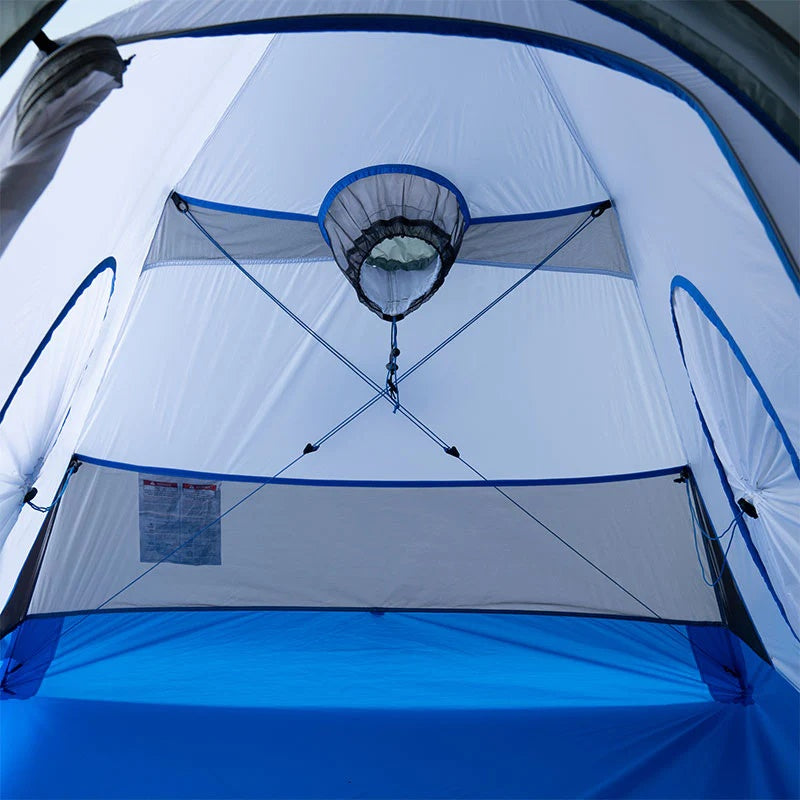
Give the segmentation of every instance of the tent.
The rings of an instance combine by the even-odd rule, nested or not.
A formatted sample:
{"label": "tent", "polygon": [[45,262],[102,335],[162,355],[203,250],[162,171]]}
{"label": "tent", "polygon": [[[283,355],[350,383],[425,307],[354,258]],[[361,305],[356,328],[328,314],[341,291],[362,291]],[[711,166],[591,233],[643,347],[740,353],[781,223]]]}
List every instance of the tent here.
{"label": "tent", "polygon": [[0,121],[3,349],[0,369],[0,792],[3,797],[794,797],[800,795],[800,317],[797,38],[777,4],[305,0],[148,0],[47,47]]}

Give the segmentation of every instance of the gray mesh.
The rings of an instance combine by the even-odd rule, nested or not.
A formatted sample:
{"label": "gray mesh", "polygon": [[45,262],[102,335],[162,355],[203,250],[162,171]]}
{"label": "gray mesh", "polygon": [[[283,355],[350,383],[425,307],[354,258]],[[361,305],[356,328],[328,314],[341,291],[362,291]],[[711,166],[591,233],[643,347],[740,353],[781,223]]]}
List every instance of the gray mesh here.
{"label": "gray mesh", "polygon": [[[332,260],[331,250],[325,242],[316,221],[259,216],[201,207],[190,203],[192,212],[206,229],[239,261],[251,262]],[[555,217],[470,225],[464,234],[457,261],[494,264],[501,266],[527,268],[537,263],[562,241],[587,216],[588,211]],[[611,208],[604,213],[546,264],[544,269],[558,269],[600,271],[626,276],[631,274],[622,242],[615,210]],[[175,264],[222,265],[228,261],[168,200],[165,207],[143,269]]]}
{"label": "gray mesh", "polygon": [[[268,485],[220,521],[221,563],[214,565],[162,564],[113,600],[106,608],[211,606],[506,610],[596,614],[713,622],[721,619],[714,591],[703,583],[692,537],[692,526],[684,485],[674,483],[675,474],[594,483],[507,486],[504,490],[587,558],[652,609],[652,613],[488,485],[447,486],[315,485],[287,482]],[[142,477],[136,472],[86,464],[74,477],[57,516],[31,606],[31,613],[90,609],[99,605],[150,565],[141,561]],[[225,511],[254,489],[258,483],[209,479],[220,492],[220,508]],[[207,481],[195,476],[183,479],[194,485]],[[195,510],[194,525],[204,524]]]}
{"label": "gray mesh", "polygon": [[[459,261],[488,262],[511,266],[528,267],[538,263],[565,239],[590,213],[584,212],[547,218],[479,224],[473,224],[466,231],[459,255]],[[631,275],[621,238],[616,212],[613,208],[607,210],[546,263],[546,268],[598,270],[623,275]]]}
{"label": "gray mesh", "polygon": [[[447,187],[431,179],[415,173],[382,171],[358,178],[340,188],[334,187],[335,194],[324,210],[323,224],[336,262],[355,289],[361,302],[383,318],[400,318],[418,307],[433,295],[442,284],[458,253],[465,225],[459,198]],[[376,247],[392,248],[388,243],[403,239],[408,246],[394,245],[394,257],[375,256]],[[427,244],[428,255],[423,265],[418,257],[423,250]]]}
{"label": "gray mesh", "polygon": [[[238,260],[277,261],[331,259],[331,253],[322,236],[316,221],[277,218],[214,210],[191,204],[192,213],[217,241]],[[177,209],[172,201],[168,199],[145,262],[144,269],[176,263],[227,264],[227,260]]]}

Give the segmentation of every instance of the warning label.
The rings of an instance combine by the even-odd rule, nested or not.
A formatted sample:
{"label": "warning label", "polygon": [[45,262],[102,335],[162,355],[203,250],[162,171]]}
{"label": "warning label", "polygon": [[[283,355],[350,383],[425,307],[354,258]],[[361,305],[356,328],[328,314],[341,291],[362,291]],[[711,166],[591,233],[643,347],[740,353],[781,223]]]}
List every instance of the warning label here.
{"label": "warning label", "polygon": [[221,565],[220,487],[218,483],[186,482],[178,478],[139,475],[139,516],[140,562],[155,562],[163,560],[167,562],[191,565]]}

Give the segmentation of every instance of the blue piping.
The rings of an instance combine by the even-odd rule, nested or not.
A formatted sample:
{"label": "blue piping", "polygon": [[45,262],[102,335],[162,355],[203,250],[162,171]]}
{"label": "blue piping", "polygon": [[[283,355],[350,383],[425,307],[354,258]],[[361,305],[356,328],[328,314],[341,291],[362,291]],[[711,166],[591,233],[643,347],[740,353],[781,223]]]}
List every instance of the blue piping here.
{"label": "blue piping", "polygon": [[220,203],[193,197],[181,194],[181,197],[191,206],[232,213],[249,216],[315,223],[317,222],[317,217],[313,215],[309,215],[290,212],[261,209],[243,206]]}
{"label": "blue piping", "polygon": [[661,477],[680,474],[685,467],[679,466],[655,470],[611,475],[568,478],[530,479],[511,479],[486,482],[478,480],[440,481],[378,481],[299,479],[285,478],[274,479],[262,476],[205,472],[159,467],[144,466],[76,454],[75,457],[82,462],[108,468],[142,473],[190,477],[205,480],[215,480],[231,482],[260,483],[267,481],[274,484],[305,486],[373,488],[450,488],[495,486],[516,487],[593,484],[617,482]]}
{"label": "blue piping", "polygon": [[[509,41],[562,53],[588,61],[634,77],[668,92],[689,105],[703,120],[728,163],[766,233],[796,291],[800,296],[800,277],[770,217],[728,141],[703,105],[687,90],[669,77],[628,57],[597,46],[553,34],[496,23],[448,18],[404,15],[355,15],[339,14],[266,19],[233,23],[163,35],[158,38],[191,38],[253,34],[316,32],[372,32],[423,33]],[[139,41],[148,37],[127,39],[123,43]]]}
{"label": "blue piping", "polygon": [[703,432],[707,440],[725,494],[751,556],[790,631],[796,640],[800,641],[789,620],[784,606],[777,594],[736,500],[723,465],[718,455],[711,433],[699,404],[686,363],[684,349],[675,311],[674,299],[676,290],[680,288],[686,291],[706,317],[725,339],[761,398],[764,407],[776,426],[786,447],[796,473],[800,476],[798,472],[798,457],[772,405],[749,364],[732,336],[709,303],[696,286],[683,276],[677,274],[672,280],[670,292],[670,300],[672,319],[682,358]]}
{"label": "blue piping", "polygon": [[14,398],[46,347],[51,340],[55,332],[82,295],[99,275],[108,269],[112,270],[112,280],[105,312],[114,290],[116,274],[116,260],[112,257],[108,257],[92,270],[81,283],[62,309],[34,352],[21,374],[4,404],[0,410],[0,424],[1,424]]}
{"label": "blue piping", "polygon": [[472,218],[471,224],[475,225],[497,223],[525,221],[554,218],[590,212],[602,204],[605,200],[600,200],[596,202],[569,208],[539,212],[492,216]]}
{"label": "blue piping", "polygon": [[[198,198],[182,194],[181,196],[190,206],[249,216],[317,223],[324,217],[322,206],[319,215],[310,215],[229,204]],[[590,212],[599,206],[603,201],[568,208],[526,213],[470,218],[471,225],[550,219]],[[444,185],[458,197],[461,193],[454,185]],[[429,171],[409,167],[406,171],[421,174]],[[440,176],[436,182],[449,184],[448,180]],[[326,195],[327,205],[323,201],[323,206],[329,206],[333,198],[328,199],[330,192]],[[372,167],[359,172],[366,173],[377,168]],[[465,198],[462,209],[467,206]],[[401,170],[380,170],[384,172]]]}
{"label": "blue piping", "polygon": [[347,186],[365,177],[383,174],[407,174],[419,176],[436,183],[449,190],[457,199],[465,224],[465,229],[470,225],[471,217],[467,203],[462,193],[452,182],[437,172],[413,165],[399,164],[383,164],[362,168],[350,173],[339,180],[330,188],[322,202],[318,214],[318,224],[325,240],[330,246],[330,242],[327,232],[324,227],[324,221],[330,206],[338,194]]}

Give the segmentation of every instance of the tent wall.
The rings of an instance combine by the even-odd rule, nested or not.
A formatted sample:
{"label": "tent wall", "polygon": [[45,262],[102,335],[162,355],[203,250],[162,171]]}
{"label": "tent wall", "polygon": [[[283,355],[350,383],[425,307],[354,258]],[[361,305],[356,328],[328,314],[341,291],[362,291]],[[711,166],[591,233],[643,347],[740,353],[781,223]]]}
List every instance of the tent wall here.
{"label": "tent wall", "polygon": [[[362,33],[354,34],[301,34],[278,37],[226,116],[222,120],[180,185],[181,189],[206,201],[311,216],[316,212],[324,186],[356,166],[353,153],[366,151],[375,163],[416,159],[458,178],[474,213],[503,214],[534,210],[557,200],[576,203],[595,193],[617,198],[625,239],[630,252],[637,290],[646,308],[649,330],[641,339],[651,336],[664,350],[660,367],[669,371],[675,396],[668,401],[678,406],[682,421],[682,434],[693,454],[690,462],[714,466],[693,407],[684,402],[691,399],[671,323],[668,298],[658,297],[658,286],[669,282],[676,272],[692,273],[698,263],[729,287],[728,265],[747,260],[770,277],[759,282],[757,290],[763,296],[781,296],[783,306],[777,326],[761,324],[762,338],[758,345],[768,362],[767,371],[783,383],[777,390],[789,415],[788,430],[796,430],[796,403],[791,403],[791,382],[786,382],[787,373],[776,365],[791,359],[792,281],[754,205],[741,176],[704,118],[684,100],[640,80],[590,62],[543,51],[529,51],[509,43],[421,36]],[[675,464],[672,458],[657,462],[669,449],[666,436],[656,448],[646,442],[660,428],[649,423],[635,430],[633,421],[656,408],[667,409],[667,403],[629,400],[618,406],[624,413],[609,413],[607,404],[599,419],[592,414],[599,410],[594,400],[618,392],[620,387],[608,388],[609,381],[599,376],[589,379],[590,364],[615,377],[630,372],[631,362],[614,367],[585,350],[581,355],[564,357],[569,334],[564,330],[552,338],[558,322],[546,313],[556,307],[561,313],[559,318],[566,321],[564,309],[578,310],[573,299],[553,304],[549,297],[549,306],[515,317],[517,311],[512,304],[498,317],[486,324],[502,323],[502,318],[526,320],[525,330],[516,334],[507,328],[482,328],[483,343],[496,351],[505,350],[516,360],[516,352],[505,343],[515,340],[542,342],[551,337],[550,353],[559,361],[532,393],[530,384],[513,384],[512,397],[536,397],[539,404],[545,395],[540,385],[558,387],[550,407],[538,406],[536,418],[547,423],[547,432],[537,428],[526,438],[530,449],[515,453],[527,465],[525,469],[493,463],[491,452],[515,452],[498,436],[487,449],[475,439],[460,439],[459,447],[473,455],[480,468],[496,477],[546,477],[601,473],[588,459],[598,432],[609,432],[615,419],[623,426],[597,449],[608,460],[619,447],[642,446],[653,460],[642,462],[625,454],[625,466],[613,466],[614,473]],[[131,360],[117,364],[106,391],[102,392],[88,434],[81,446],[88,454],[121,462],[205,469],[213,472],[261,474],[265,471],[240,452],[234,465],[197,448],[191,435],[193,415],[205,413],[209,419],[223,420],[233,407],[229,401],[225,408],[188,411],[188,398],[202,394],[200,383],[167,402],[168,411],[159,426],[161,433],[152,452],[144,430],[131,445],[118,444],[120,436],[113,430],[119,409],[129,402],[124,379],[114,379],[114,373],[148,375],[148,384],[159,386],[164,397],[169,397],[170,375],[179,369],[177,361],[157,375],[147,363],[156,341],[134,344],[140,335],[131,327],[126,333],[125,358]],[[487,138],[486,123],[506,116],[510,123],[502,128],[509,139],[496,151],[515,163],[511,174],[525,179],[502,183],[503,194],[489,174],[480,173],[487,165],[469,157],[473,139],[465,140],[446,125],[434,128],[424,121],[426,108],[442,106],[431,98],[441,98],[442,91],[462,75],[447,61],[441,84],[434,84],[415,106],[410,95],[401,103],[387,102],[379,90],[389,80],[388,63],[409,62],[421,73],[431,69],[428,60],[448,54],[454,64],[468,64],[474,79],[478,115],[472,125],[477,143]],[[306,380],[317,381],[322,374],[312,352],[299,349],[303,343],[299,337],[294,347],[281,347],[282,352],[295,352],[280,382],[266,381],[273,386],[295,386],[295,394],[289,401],[292,422],[276,402],[277,394],[268,394],[266,404],[259,396],[240,404],[240,418],[248,418],[253,437],[247,447],[265,453],[284,437],[289,454],[288,436],[312,441],[314,436],[295,433],[297,417],[311,417],[316,410],[306,404],[313,395],[310,382],[304,389],[302,377],[306,365],[315,364]],[[354,445],[344,477],[410,477],[423,475],[449,479],[451,463],[430,473],[422,460],[405,460],[397,455],[408,451],[382,425],[373,432],[366,425],[380,419],[373,413],[359,430],[360,435],[343,442]],[[329,107],[333,85],[342,85],[346,75],[366,72],[358,66],[364,61],[375,65],[363,87],[366,119],[392,118],[391,108],[415,109],[397,118],[397,125],[389,125],[383,137],[364,136],[376,128],[377,122],[364,124],[354,108],[343,116],[341,126],[320,140],[308,119],[324,118],[340,111]],[[340,311],[329,317],[333,287],[324,290],[319,282],[324,264],[315,264],[316,276],[289,265],[263,266],[264,279],[292,285],[288,295],[294,307],[318,290],[321,304],[310,318],[325,328],[336,326],[349,299],[339,295]],[[425,407],[427,424],[444,429],[444,437],[455,440],[477,419],[489,413],[489,405],[483,407],[472,383],[458,392],[459,406],[451,406],[438,425],[437,410]],[[492,74],[494,60],[503,65],[512,87],[537,86],[537,92],[526,95],[526,101],[498,108],[482,73]],[[730,509],[718,501],[725,498],[713,471],[699,468],[702,493],[711,493],[710,510],[715,529],[724,530],[730,521]],[[158,325],[160,302],[176,306],[175,300],[166,300],[169,293],[183,291],[176,286],[164,295],[164,300],[148,300],[151,310],[137,309],[141,332],[157,330],[164,341],[172,334]],[[547,191],[560,190],[559,197],[541,198],[535,170],[557,163],[559,177],[569,176],[563,186],[556,181]],[[332,478],[346,461],[323,454],[312,462],[315,477]],[[751,582],[757,584],[752,593],[762,595],[765,583],[743,552],[740,557],[747,596]],[[521,426],[537,425],[523,411],[507,407],[499,424],[511,423],[518,434]],[[592,338],[590,318],[583,308],[571,328],[584,344]],[[169,454],[158,455],[159,442],[169,441],[174,455],[184,448],[193,455],[180,463],[168,462]],[[452,388],[452,375],[469,375],[475,352],[464,350],[464,361],[447,374]],[[786,648],[784,623],[770,608],[766,613],[776,624],[776,648]],[[265,137],[273,151],[287,157],[271,158],[247,142],[256,136]],[[390,468],[381,465],[381,457],[363,450],[379,440],[393,461]],[[531,289],[531,297],[545,299],[545,286],[554,278],[541,274]],[[512,370],[507,368],[493,380],[491,372],[479,386],[507,385]],[[299,113],[291,114],[290,106],[299,89],[309,104]],[[560,397],[591,399],[593,408],[575,404],[566,409]],[[567,465],[557,463],[571,452],[575,446],[585,460]],[[594,393],[589,397],[577,383],[572,391],[566,387],[571,373],[582,385],[592,385]],[[412,121],[415,128],[430,131],[427,136],[412,136],[401,126]],[[192,325],[208,312],[200,308],[199,298],[192,306]],[[557,440],[553,434],[564,411],[569,414],[569,424],[564,418],[563,436]],[[531,471],[529,450],[546,461]],[[212,313],[218,313],[227,301],[219,288],[211,292],[221,300]],[[132,418],[149,421],[150,409],[137,409]],[[355,336],[359,320],[347,320],[347,334]],[[625,352],[618,344],[612,347],[609,338],[601,340],[608,351]],[[207,339],[203,354],[209,355],[220,345]],[[340,415],[330,415],[331,426],[349,412],[343,403]],[[281,125],[271,124],[266,108],[282,119]],[[316,288],[300,283],[300,274],[308,274]],[[292,153],[303,154],[303,169],[294,164]],[[346,352],[364,351],[365,344],[343,347]],[[575,430],[574,419],[590,422],[583,430]],[[256,438],[271,427],[275,431],[256,445]],[[530,142],[525,136],[530,129],[543,133]],[[786,652],[787,669],[792,672],[791,644]],[[234,370],[250,364],[250,359],[231,363]],[[197,341],[198,332],[186,332],[181,338]],[[592,287],[591,303],[601,313],[596,304],[597,286]],[[270,362],[266,352],[255,359],[258,364]],[[271,271],[282,269],[284,278],[268,277]],[[301,75],[317,75],[320,79],[306,83]],[[416,150],[401,149],[407,140],[415,143]],[[679,139],[670,134],[677,125],[683,133]],[[320,161],[308,163],[307,153],[313,153]],[[464,408],[463,424],[453,414]],[[313,41],[315,47],[303,50],[303,41]],[[444,162],[437,153],[447,153],[452,162]],[[344,390],[333,392],[335,399],[346,397]],[[580,286],[589,287],[588,276],[582,276]],[[361,332],[360,343],[374,338]],[[528,145],[525,159],[520,159],[523,144]],[[225,318],[241,306],[238,299]],[[546,325],[540,332],[534,329],[539,320]],[[497,170],[504,165],[488,161],[488,165]],[[415,87],[419,81],[409,80],[404,86]],[[557,140],[559,148],[553,156],[552,143]],[[238,180],[226,180],[232,169]],[[229,351],[246,352],[241,344]],[[660,383],[659,377],[649,378],[654,386]],[[163,275],[158,280],[166,285],[170,279]],[[332,376],[325,385],[337,386]],[[471,286],[464,291],[472,295],[476,290]],[[420,330],[409,322],[409,331]],[[187,444],[178,443],[176,432]],[[569,373],[560,368],[569,363]],[[165,290],[153,289],[154,296]],[[211,320],[206,316],[206,331]],[[248,162],[245,153],[253,153]],[[501,367],[495,356],[494,366]]]}
{"label": "tent wall", "polygon": [[[571,116],[592,162],[596,165],[617,206],[644,313],[687,454],[717,529],[724,529],[734,515],[724,491],[708,442],[703,434],[672,321],[671,283],[676,274],[686,276],[707,298],[751,362],[792,441],[800,441],[800,363],[797,358],[797,343],[800,332],[800,300],[757,216],[701,120],[686,105],[631,78],[556,54],[542,54],[542,59]],[[730,560],[739,585],[768,647],[779,666],[795,683],[800,684],[800,650],[742,539],[733,543]],[[596,114],[596,99],[602,90],[605,113]],[[671,132],[678,126],[680,138]]]}
{"label": "tent wall", "polygon": [[[611,275],[541,271],[402,383],[404,403],[440,436],[455,443],[470,463],[492,479],[569,478],[645,471],[685,464],[632,281]],[[129,317],[79,447],[80,453],[104,460],[224,474],[273,474],[375,394],[227,263],[163,266],[144,272]],[[381,401],[290,472],[290,477],[373,480],[461,480],[475,477]],[[363,309],[333,262],[249,264],[254,274],[309,325],[383,385],[390,326]],[[408,368],[520,277],[519,270],[457,263],[437,296],[400,324],[401,368]]]}
{"label": "tent wall", "polygon": [[[343,176],[372,165],[401,163],[433,170],[456,184],[465,198],[472,217],[551,211],[600,202],[607,197],[565,124],[545,85],[538,79],[529,48],[508,42],[411,34],[316,33],[277,36],[177,188],[182,194],[237,206],[316,215],[329,189]],[[397,79],[398,64],[402,64],[402,80]]]}
{"label": "tent wall", "polygon": [[[29,214],[0,260],[4,282],[0,300],[0,317],[9,335],[0,360],[0,396],[7,397],[42,339],[77,286],[95,266],[111,255],[117,262],[115,293],[80,390],[73,399],[69,416],[36,484],[42,505],[52,500],[70,459],[119,330],[166,198],[264,49],[264,36],[228,40],[140,44],[122,54],[139,53],[126,75],[125,91],[116,92],[77,132],[53,180]],[[0,554],[0,594],[4,604],[41,524],[41,514],[25,507]],[[0,450],[3,474],[13,473],[14,455]],[[193,81],[186,81],[187,64],[192,69]]]}
{"label": "tent wall", "polygon": [[65,424],[102,327],[113,292],[116,266],[114,258],[103,261],[82,280],[45,334],[0,408],[0,449],[4,455],[0,477],[0,549],[18,519],[24,500],[38,481],[39,475]]}

